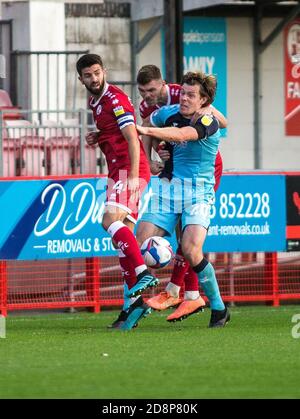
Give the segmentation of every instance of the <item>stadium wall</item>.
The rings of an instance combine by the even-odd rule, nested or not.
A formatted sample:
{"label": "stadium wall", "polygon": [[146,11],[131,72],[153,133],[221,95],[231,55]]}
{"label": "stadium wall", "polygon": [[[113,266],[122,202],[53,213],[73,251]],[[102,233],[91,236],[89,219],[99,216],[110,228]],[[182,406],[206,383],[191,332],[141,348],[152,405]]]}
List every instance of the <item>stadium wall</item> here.
{"label": "stadium wall", "polygon": [[[109,81],[131,81],[131,58],[130,23],[130,8],[120,5],[113,8],[99,4],[92,5],[83,3],[81,4],[66,4],[65,10],[66,46],[68,50],[89,50],[102,56],[108,72]],[[67,71],[69,83],[67,87],[67,105],[70,109],[73,104],[73,91],[75,60],[69,62]],[[86,90],[78,88],[78,93],[76,99],[76,107],[86,107]],[[131,94],[129,89],[127,94]]]}
{"label": "stadium wall", "polygon": [[[22,2],[2,3],[2,15],[3,19],[13,19],[13,50],[28,51],[64,51],[66,47],[65,42],[65,27],[64,4],[56,1],[32,1],[28,2]],[[17,80],[17,91],[23,93],[18,96],[18,105],[26,109],[66,109],[65,97],[62,93],[57,101],[56,91],[46,82],[51,80],[51,85],[56,87],[58,78],[61,92],[65,92],[66,87],[66,70],[64,57],[60,57],[59,68],[59,73],[56,69],[56,56],[52,61],[48,62],[49,58],[44,55],[37,66],[36,57],[29,57],[25,55],[18,63],[20,76]],[[39,71],[43,76],[38,84],[37,81],[37,68],[39,65]]]}

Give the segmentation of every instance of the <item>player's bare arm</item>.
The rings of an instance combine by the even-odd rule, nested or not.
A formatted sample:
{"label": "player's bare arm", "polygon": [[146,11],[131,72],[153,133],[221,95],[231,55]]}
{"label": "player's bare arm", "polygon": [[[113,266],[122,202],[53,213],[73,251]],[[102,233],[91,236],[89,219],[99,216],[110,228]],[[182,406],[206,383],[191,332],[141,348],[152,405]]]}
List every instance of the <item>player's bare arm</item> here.
{"label": "player's bare arm", "polygon": [[227,118],[218,110],[214,107],[210,105],[210,106],[203,107],[198,110],[194,115],[191,120],[191,124],[192,126],[196,124],[199,118],[205,114],[209,115],[213,115],[218,121],[220,129],[221,128],[226,128],[228,124]]}
{"label": "player's bare arm", "polygon": [[[147,135],[143,136],[142,135],[142,140],[146,156],[149,162],[151,161],[151,154],[152,142],[152,138],[149,136],[145,136]],[[146,127],[150,125],[150,118],[148,117],[142,120],[142,126]]]}
{"label": "player's bare arm", "polygon": [[122,129],[122,133],[124,137],[128,143],[128,149],[130,161],[130,171],[128,175],[128,188],[132,194],[132,199],[138,199],[139,195],[139,174],[140,152],[140,145],[136,128],[133,124],[131,124]]}
{"label": "player's bare arm", "polygon": [[165,142],[160,142],[159,146],[157,150],[157,152],[162,161],[164,162],[170,159],[170,152],[167,150],[165,148],[166,145]]}
{"label": "player's bare arm", "polygon": [[199,139],[199,135],[197,130],[193,127],[189,126],[180,128],[174,127],[167,127],[163,128],[151,127],[144,127],[137,125],[137,131],[142,135],[149,135],[155,138],[160,139],[167,142],[176,142],[195,141]]}
{"label": "player's bare arm", "polygon": [[177,127],[165,127],[161,128],[155,127],[143,127],[137,126],[137,129],[140,134],[146,133],[144,134],[152,136],[155,138],[158,138],[163,141],[170,142],[176,142],[195,141],[201,139],[207,138],[216,133],[219,127],[217,120],[213,117],[208,116],[204,116],[201,118],[201,122],[194,126],[188,126],[179,128]]}
{"label": "player's bare arm", "polygon": [[[158,175],[162,170],[164,166],[164,163],[157,161],[153,161],[152,158],[152,147],[156,152],[157,150],[159,145],[159,141],[150,136],[144,135],[143,134],[142,139],[142,140],[145,152],[150,166],[150,170],[153,175]],[[150,126],[150,117],[146,117],[148,118],[143,119],[142,126],[146,127]]]}
{"label": "player's bare arm", "polygon": [[228,120],[227,119],[219,110],[212,106],[210,106],[211,110],[212,110],[211,114],[217,119],[219,123],[219,127],[222,128],[226,128],[228,124]]}

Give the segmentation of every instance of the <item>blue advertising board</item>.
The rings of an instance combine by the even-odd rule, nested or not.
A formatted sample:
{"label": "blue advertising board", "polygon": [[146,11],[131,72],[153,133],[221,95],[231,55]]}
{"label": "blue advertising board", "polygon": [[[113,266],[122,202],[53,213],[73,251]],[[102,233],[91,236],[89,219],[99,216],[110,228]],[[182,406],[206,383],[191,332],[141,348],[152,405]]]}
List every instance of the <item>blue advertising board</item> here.
{"label": "blue advertising board", "polygon": [[216,202],[211,215],[211,222],[205,246],[205,251],[224,252],[240,251],[243,252],[254,252],[259,251],[270,252],[282,251],[286,250],[286,222],[285,175],[231,175],[222,177],[220,187],[216,195]]}
{"label": "blue advertising board", "polygon": [[110,239],[101,226],[105,197],[106,178],[85,178],[83,179],[51,180],[24,180],[0,182],[0,199],[2,215],[0,221],[0,259],[32,260],[39,259],[48,259],[97,256],[104,255],[111,255],[115,253]]}
{"label": "blue advertising board", "polygon": [[[102,256],[108,256],[116,254],[110,238],[101,226],[105,198],[106,178],[72,178],[59,180],[34,180],[0,181],[0,205],[1,209],[0,226],[0,260],[10,259],[25,260]],[[286,221],[285,176],[280,175],[231,175],[222,177],[221,186],[216,197],[216,203],[213,208],[211,223],[204,251],[222,252],[239,251],[283,251],[286,247],[285,229]],[[147,190],[142,198],[141,214],[150,195]],[[171,241],[175,251],[176,243],[174,236]]]}

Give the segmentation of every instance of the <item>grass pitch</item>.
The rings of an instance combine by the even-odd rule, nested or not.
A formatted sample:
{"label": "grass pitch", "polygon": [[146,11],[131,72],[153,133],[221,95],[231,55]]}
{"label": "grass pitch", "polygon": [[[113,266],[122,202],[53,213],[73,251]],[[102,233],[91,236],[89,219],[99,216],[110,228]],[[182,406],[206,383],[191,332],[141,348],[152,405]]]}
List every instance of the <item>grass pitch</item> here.
{"label": "grass pitch", "polygon": [[211,310],[192,316],[181,323],[169,324],[165,319],[169,312],[155,313],[143,320],[138,328],[130,332],[108,331],[106,327],[116,316],[117,312],[103,312],[98,315],[86,313],[70,314],[56,314],[33,316],[10,316],[7,320],[7,338],[0,340],[0,398],[94,398],[101,399],[134,398],[161,399],[174,398],[178,399],[225,398],[300,398],[300,339],[292,338],[292,316],[300,313],[300,306],[287,306],[276,308],[259,306],[231,308],[232,320],[225,329],[207,329]]}

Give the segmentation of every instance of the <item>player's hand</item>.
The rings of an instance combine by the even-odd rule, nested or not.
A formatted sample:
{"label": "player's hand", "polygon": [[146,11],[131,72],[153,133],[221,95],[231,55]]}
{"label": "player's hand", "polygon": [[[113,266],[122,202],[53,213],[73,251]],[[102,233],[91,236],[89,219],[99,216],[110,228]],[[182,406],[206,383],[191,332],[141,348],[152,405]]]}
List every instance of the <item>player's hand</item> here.
{"label": "player's hand", "polygon": [[148,127],[145,127],[137,124],[136,126],[137,132],[141,135],[148,135]]}
{"label": "player's hand", "polygon": [[163,141],[161,141],[158,146],[157,150],[156,151],[163,162],[164,162],[170,159],[170,153],[169,151],[165,149],[166,143]]}
{"label": "player's hand", "polygon": [[166,150],[162,149],[160,150],[158,150],[158,154],[160,158],[164,161],[166,161],[170,159],[170,152]]}
{"label": "player's hand", "polygon": [[129,175],[127,182],[128,186],[128,191],[129,189],[130,196],[129,200],[133,203],[138,202],[138,201],[140,197],[140,188],[139,179],[140,178]]}
{"label": "player's hand", "polygon": [[156,161],[151,161],[150,164],[150,170],[152,175],[157,175],[161,172],[164,167],[164,163]]}
{"label": "player's hand", "polygon": [[165,142],[161,142],[158,147],[157,152],[162,161],[164,162],[170,159],[170,152],[167,150],[165,150]]}
{"label": "player's hand", "polygon": [[98,144],[99,137],[100,133],[100,131],[91,131],[86,134],[85,139],[88,145],[90,146],[94,146]]}

